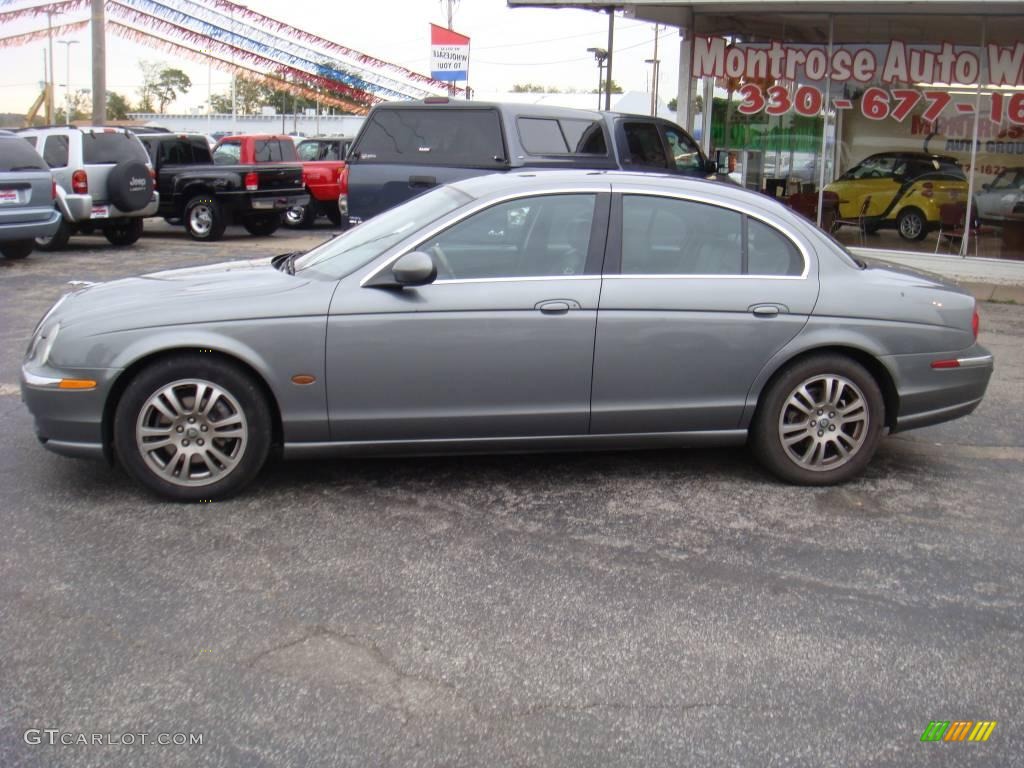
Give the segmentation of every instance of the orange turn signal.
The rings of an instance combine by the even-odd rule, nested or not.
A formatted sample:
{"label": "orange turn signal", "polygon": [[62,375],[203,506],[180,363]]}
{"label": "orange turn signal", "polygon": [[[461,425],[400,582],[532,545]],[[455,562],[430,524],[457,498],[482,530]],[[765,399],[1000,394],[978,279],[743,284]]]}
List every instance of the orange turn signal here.
{"label": "orange turn signal", "polygon": [[65,379],[61,379],[59,385],[58,385],[60,389],[75,389],[79,390],[92,389],[96,387],[97,382],[93,380]]}
{"label": "orange turn signal", "polygon": [[314,376],[306,374],[298,374],[291,377],[292,382],[298,385],[308,385],[313,383],[317,380]]}

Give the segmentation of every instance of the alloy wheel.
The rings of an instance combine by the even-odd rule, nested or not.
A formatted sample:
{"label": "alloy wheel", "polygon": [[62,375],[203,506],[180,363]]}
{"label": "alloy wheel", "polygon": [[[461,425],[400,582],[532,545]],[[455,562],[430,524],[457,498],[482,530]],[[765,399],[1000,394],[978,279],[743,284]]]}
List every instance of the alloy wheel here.
{"label": "alloy wheel", "polygon": [[192,207],[189,213],[189,223],[190,227],[195,234],[200,236],[204,236],[210,233],[213,225],[213,215],[209,205],[200,204]]}
{"label": "alloy wheel", "polygon": [[807,379],[793,389],[785,401],[779,417],[778,435],[784,450],[790,460],[804,469],[820,472],[832,470],[845,465],[855,457],[864,444],[870,425],[871,414],[864,393],[849,378],[831,374],[820,374]]}
{"label": "alloy wheel", "polygon": [[189,487],[206,485],[222,480],[237,468],[245,451],[249,437],[247,419],[237,399],[222,386],[200,379],[182,379],[163,386],[147,399],[140,410],[135,431],[137,449],[147,465],[158,477],[174,485]]}

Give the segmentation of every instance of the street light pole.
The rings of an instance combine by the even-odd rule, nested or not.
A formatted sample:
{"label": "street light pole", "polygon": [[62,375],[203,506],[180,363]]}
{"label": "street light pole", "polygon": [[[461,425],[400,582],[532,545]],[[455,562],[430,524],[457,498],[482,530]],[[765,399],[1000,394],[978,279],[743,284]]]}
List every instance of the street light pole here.
{"label": "street light pole", "polygon": [[604,83],[604,68],[605,62],[608,57],[608,50],[601,48],[591,47],[586,50],[593,54],[598,65],[599,76],[597,93],[598,95],[598,112],[602,107],[602,87]]}
{"label": "street light pole", "polygon": [[65,119],[66,124],[70,124],[72,119],[71,114],[71,104],[70,71],[70,46],[79,42],[76,40],[58,40],[56,43],[66,45],[66,71],[65,94]]}

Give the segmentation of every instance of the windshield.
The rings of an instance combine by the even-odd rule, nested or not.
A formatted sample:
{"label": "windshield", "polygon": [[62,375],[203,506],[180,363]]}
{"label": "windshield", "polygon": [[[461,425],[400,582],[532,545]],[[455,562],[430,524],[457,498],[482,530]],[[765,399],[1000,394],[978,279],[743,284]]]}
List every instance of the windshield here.
{"label": "windshield", "polygon": [[338,279],[353,272],[407,237],[471,200],[470,195],[451,187],[441,187],[422,194],[402,205],[387,211],[310,251],[294,262],[295,272],[312,269]]}

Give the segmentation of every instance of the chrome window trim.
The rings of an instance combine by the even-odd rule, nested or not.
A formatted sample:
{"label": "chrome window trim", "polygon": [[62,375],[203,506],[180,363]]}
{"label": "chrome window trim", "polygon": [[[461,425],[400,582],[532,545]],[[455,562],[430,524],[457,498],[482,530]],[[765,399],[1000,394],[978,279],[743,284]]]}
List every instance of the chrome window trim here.
{"label": "chrome window trim", "polygon": [[[393,255],[386,258],[383,264],[360,280],[359,286],[363,287],[400,258],[441,232],[460,223],[471,216],[484,209],[513,200],[552,195],[577,194],[592,194],[596,196],[610,191],[610,185],[606,180],[591,187],[559,187],[528,192],[512,192],[496,197],[489,197],[485,200],[458,214],[457,218],[447,219],[444,223],[435,226],[424,236],[411,245],[402,247]],[[601,275],[560,276],[555,275],[522,277],[457,279],[436,281],[430,284],[453,284],[465,282],[485,282],[562,279],[584,277],[600,279]]]}
{"label": "chrome window trim", "polygon": [[605,277],[654,278],[671,278],[758,279],[806,279],[809,275],[811,259],[808,250],[801,241],[800,236],[787,226],[779,224],[768,219],[765,214],[743,204],[687,191],[674,191],[638,186],[617,186],[613,184],[612,194],[631,195],[638,195],[676,199],[716,206],[755,218],[780,233],[796,246],[804,262],[804,268],[799,276],[782,275],[728,275],[704,274],[700,275],[678,274],[654,275],[605,275]]}
{"label": "chrome window trim", "polygon": [[679,280],[683,279],[724,280],[749,280],[753,279],[762,280],[806,280],[806,275],[798,276],[756,275],[729,275],[707,274],[676,274],[625,274],[603,275],[604,279],[668,279]]}
{"label": "chrome window trim", "polygon": [[[957,358],[959,368],[990,367],[993,363],[993,355],[984,355],[980,356],[965,358]],[[956,370],[954,369],[939,369],[942,370]]]}
{"label": "chrome window trim", "polygon": [[599,280],[603,277],[597,273],[592,275],[563,275],[541,276],[508,277],[486,278],[472,278],[441,280],[436,280],[430,284],[437,285],[447,285],[469,283],[493,283],[516,282],[528,282],[562,280]]}

